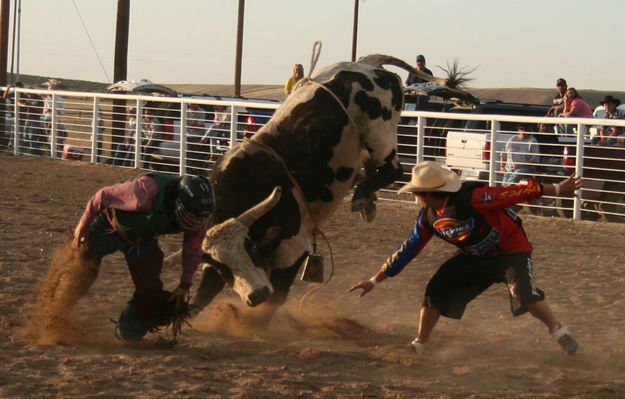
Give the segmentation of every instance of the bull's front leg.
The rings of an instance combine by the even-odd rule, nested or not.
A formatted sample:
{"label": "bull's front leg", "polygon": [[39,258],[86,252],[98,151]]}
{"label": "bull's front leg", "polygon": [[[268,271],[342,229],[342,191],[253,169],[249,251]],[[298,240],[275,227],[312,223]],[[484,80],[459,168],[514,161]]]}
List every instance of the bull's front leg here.
{"label": "bull's front leg", "polygon": [[352,204],[351,208],[352,212],[360,212],[362,217],[366,222],[370,222],[375,218],[376,208],[375,202],[377,198],[375,194],[376,191],[387,186],[403,176],[403,169],[396,156],[395,151],[386,158],[384,163],[381,167],[377,168],[370,162],[365,163],[365,178],[357,184],[352,199]]}
{"label": "bull's front leg", "polygon": [[200,284],[191,302],[191,318],[194,319],[204,308],[208,306],[219,292],[221,292],[225,285],[225,279],[218,271],[206,263],[202,272],[202,276]]}

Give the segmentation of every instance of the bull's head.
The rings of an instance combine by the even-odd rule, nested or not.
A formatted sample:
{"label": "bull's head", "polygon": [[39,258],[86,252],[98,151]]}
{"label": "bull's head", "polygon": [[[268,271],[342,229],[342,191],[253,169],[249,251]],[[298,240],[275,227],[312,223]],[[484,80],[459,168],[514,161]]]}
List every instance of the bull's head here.
{"label": "bull's head", "polygon": [[218,270],[226,281],[248,306],[255,306],[267,300],[273,292],[273,288],[269,280],[268,273],[255,245],[248,236],[250,226],[257,220],[272,209],[280,199],[281,193],[281,187],[276,187],[270,195],[264,200],[235,218],[231,218],[220,224],[214,226],[208,230],[202,245],[205,260]]}

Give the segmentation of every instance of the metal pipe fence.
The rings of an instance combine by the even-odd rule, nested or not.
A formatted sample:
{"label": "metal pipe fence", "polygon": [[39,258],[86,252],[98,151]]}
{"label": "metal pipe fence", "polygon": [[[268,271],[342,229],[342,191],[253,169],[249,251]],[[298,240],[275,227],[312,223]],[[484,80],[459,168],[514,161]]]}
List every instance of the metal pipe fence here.
{"label": "metal pipe fence", "polygon": [[[0,149],[16,154],[82,161],[177,174],[207,174],[225,151],[250,137],[266,123],[280,103],[260,100],[227,100],[209,97],[163,97],[143,95],[37,90],[32,89],[11,89],[11,94],[0,111],[0,121],[4,120],[4,127],[0,132]],[[574,172],[585,179],[585,186],[574,199],[543,198],[518,208],[532,214],[594,220],[625,222],[625,120],[584,118],[527,117],[504,115],[481,115],[468,113],[404,111],[397,131],[398,153],[406,171],[402,180],[397,182],[395,189],[409,179],[409,170],[418,162],[425,160],[435,161],[455,171],[464,179],[477,180],[494,186],[535,179],[545,184],[555,183]],[[127,105],[116,114],[112,100],[123,100]],[[122,129],[113,129],[113,123],[120,116],[126,121]],[[522,140],[518,125],[523,125],[526,136]],[[399,200],[413,200],[402,196]]]}

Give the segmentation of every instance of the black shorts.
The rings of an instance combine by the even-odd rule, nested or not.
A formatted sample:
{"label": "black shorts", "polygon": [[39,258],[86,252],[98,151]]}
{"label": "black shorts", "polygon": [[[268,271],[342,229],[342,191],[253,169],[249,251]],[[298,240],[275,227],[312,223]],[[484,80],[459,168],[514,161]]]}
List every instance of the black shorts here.
{"label": "black shorts", "polygon": [[456,319],[461,318],[468,303],[484,291],[494,283],[506,283],[508,288],[511,310],[514,317],[527,312],[527,305],[544,299],[544,293],[534,286],[531,253],[523,253],[507,254],[492,258],[480,257],[474,257],[461,253],[446,261],[429,281],[426,290],[423,306],[437,308],[443,316]]}

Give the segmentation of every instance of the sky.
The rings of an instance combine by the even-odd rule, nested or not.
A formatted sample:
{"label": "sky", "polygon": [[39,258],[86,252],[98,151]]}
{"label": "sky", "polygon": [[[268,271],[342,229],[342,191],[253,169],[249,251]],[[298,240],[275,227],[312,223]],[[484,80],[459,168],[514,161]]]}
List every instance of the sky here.
{"label": "sky", "polygon": [[[360,0],[359,11],[357,57],[375,53],[389,54],[414,65],[416,54],[423,54],[435,76],[445,76],[441,69],[457,59],[461,66],[474,69],[470,86],[481,88],[512,87],[553,88],[557,78],[564,77],[570,85],[580,89],[625,91],[625,81],[619,74],[625,70],[625,57],[618,34],[625,20],[625,1],[544,0]],[[128,79],[146,78],[158,83],[233,84],[238,0],[130,0],[131,9],[128,63]],[[242,76],[242,84],[284,84],[290,75],[294,63],[302,63],[308,74],[313,43],[318,40],[324,43],[317,67],[351,59],[354,0],[246,0],[245,7]],[[113,79],[114,49],[117,0],[21,0],[19,73],[105,82]],[[76,7],[81,15],[89,35],[85,31]],[[404,77],[406,73],[394,70]]]}

